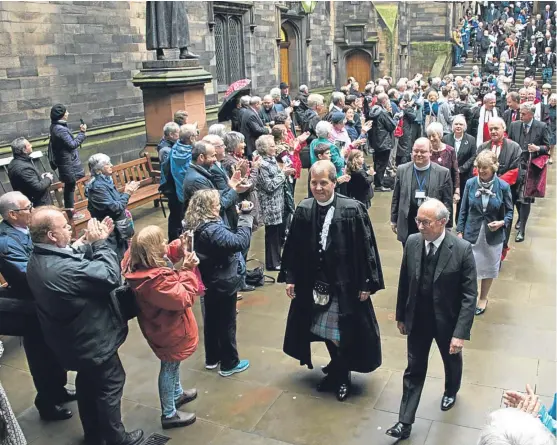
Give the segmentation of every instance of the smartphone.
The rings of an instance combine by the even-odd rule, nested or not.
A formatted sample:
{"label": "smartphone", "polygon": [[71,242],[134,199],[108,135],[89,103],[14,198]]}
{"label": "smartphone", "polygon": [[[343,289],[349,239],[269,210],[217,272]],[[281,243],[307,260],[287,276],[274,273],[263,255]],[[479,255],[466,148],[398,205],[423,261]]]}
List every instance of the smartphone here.
{"label": "smartphone", "polygon": [[194,252],[194,232],[192,231],[190,231],[187,236],[189,241],[189,250],[190,252]]}

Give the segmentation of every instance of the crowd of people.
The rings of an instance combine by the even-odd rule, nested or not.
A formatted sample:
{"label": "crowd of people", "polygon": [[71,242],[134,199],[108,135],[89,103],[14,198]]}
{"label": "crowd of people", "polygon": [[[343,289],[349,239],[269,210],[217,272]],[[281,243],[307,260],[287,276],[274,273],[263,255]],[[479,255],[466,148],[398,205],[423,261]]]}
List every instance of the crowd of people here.
{"label": "crowd of people", "polygon": [[[397,327],[408,339],[408,366],[404,374],[399,421],[385,433],[396,438],[409,438],[425,381],[431,344],[435,339],[445,367],[445,387],[440,407],[444,412],[455,406],[463,372],[462,351],[475,319],[487,310],[490,288],[508,253],[515,207],[518,213],[514,242],[524,242],[532,202],[545,194],[545,179],[555,138],[557,96],[546,83],[540,89],[532,71],[519,92],[509,91],[513,79],[505,73],[484,80],[486,63],[469,75],[426,79],[420,74],[397,81],[388,76],[367,83],[362,92],[354,77],[332,95],[328,108],[323,97],[302,84],[294,100],[285,82],[262,97],[247,94],[238,98],[229,129],[225,124],[212,124],[203,138],[182,109],[161,129],[162,137],[157,149],[161,168],[160,190],[169,202],[168,232],[150,225],[135,233],[132,216],[125,207],[141,184],[131,181],[121,191],[113,184],[111,158],[99,152],[89,158],[86,190],[91,217],[84,235],[76,240],[70,226],[76,181],[86,175],[77,151],[86,134],[86,124],[75,138],[67,125],[68,111],[61,103],[52,108],[50,159],[64,185],[64,210],[48,204],[51,173],[39,173],[31,161],[32,146],[24,137],[13,140],[9,177],[14,191],[0,196],[0,271],[8,284],[7,293],[23,302],[15,311],[26,319],[23,343],[37,393],[35,404],[43,420],[65,420],[73,415],[63,404],[76,399],[87,444],[134,445],[144,440],[141,429],[126,433],[119,410],[126,375],[117,351],[127,338],[127,322],[135,316],[149,345],[161,363],[158,383],[162,429],[192,425],[197,416],[180,408],[198,396],[196,388],[182,389],[179,364],[193,354],[199,343],[198,326],[192,308],[199,300],[203,318],[205,367],[227,377],[248,370],[250,361],[240,356],[236,339],[237,300],[256,288],[245,280],[252,233],[263,226],[265,234],[265,270],[277,273],[291,300],[284,341],[284,352],[312,369],[311,342],[324,342],[331,357],[317,390],[334,392],[340,402],[351,396],[351,372],[371,373],[381,365],[381,340],[371,296],[385,287],[380,258],[369,213],[375,193],[392,193],[390,225],[403,249],[396,308]],[[505,397],[510,409],[494,414],[481,444],[508,433],[517,423],[543,439],[542,423],[531,419],[539,414],[545,426],[555,435],[555,407],[547,411],[529,388],[526,395],[509,391]],[[308,169],[307,198],[296,204],[293,196],[304,169]],[[66,390],[67,370],[77,371],[76,391]],[[501,19],[488,9],[486,23]],[[3,421],[18,424],[10,414]],[[504,9],[509,24],[511,8]]]}

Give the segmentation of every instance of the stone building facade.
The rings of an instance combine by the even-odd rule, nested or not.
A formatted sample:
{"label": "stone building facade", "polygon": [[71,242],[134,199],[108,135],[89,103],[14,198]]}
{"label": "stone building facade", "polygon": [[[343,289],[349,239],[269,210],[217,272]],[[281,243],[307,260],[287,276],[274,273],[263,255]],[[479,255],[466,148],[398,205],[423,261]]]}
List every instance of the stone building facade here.
{"label": "stone building facade", "polygon": [[[215,120],[219,99],[231,81],[246,77],[251,79],[254,93],[263,95],[284,80],[288,81],[294,94],[299,85],[307,84],[311,90],[326,93],[339,86],[356,70],[362,82],[388,74],[396,77],[420,71],[430,72],[438,55],[451,53],[447,43],[454,11],[462,7],[456,2],[385,2],[324,0],[317,2],[311,15],[305,13],[300,2],[269,1],[199,2],[184,2],[188,15],[192,51],[200,55],[200,64],[213,75],[213,81],[205,86],[208,121]],[[83,151],[84,158],[97,150],[116,156],[115,162],[136,158],[145,141],[142,127],[143,111],[141,91],[132,85],[131,80],[141,67],[141,61],[154,59],[154,52],[147,52],[145,44],[145,3],[136,1],[78,1],[20,2],[0,1],[0,146],[0,153],[9,153],[8,142],[19,135],[35,140],[35,149],[44,147],[49,125],[49,109],[55,103],[65,103],[70,113],[70,126],[76,127],[82,117],[92,130]]]}

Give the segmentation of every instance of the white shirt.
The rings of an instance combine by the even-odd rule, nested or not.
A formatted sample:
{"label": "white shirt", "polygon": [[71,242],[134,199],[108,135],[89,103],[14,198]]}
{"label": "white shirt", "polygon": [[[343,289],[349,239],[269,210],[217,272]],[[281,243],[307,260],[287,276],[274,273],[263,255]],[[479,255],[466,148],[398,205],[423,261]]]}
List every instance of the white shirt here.
{"label": "white shirt", "polygon": [[429,252],[429,245],[432,244],[436,247],[435,248],[434,254],[435,253],[439,250],[440,245],[444,239],[446,234],[445,230],[443,230],[442,234],[435,240],[433,241],[429,241],[425,240],[426,256]]}
{"label": "white shirt", "polygon": [[458,154],[463,138],[463,137],[459,139],[458,140],[455,136],[455,152]]}
{"label": "white shirt", "polygon": [[12,226],[12,227],[21,232],[28,235],[30,233],[28,228],[25,228],[16,226]]}

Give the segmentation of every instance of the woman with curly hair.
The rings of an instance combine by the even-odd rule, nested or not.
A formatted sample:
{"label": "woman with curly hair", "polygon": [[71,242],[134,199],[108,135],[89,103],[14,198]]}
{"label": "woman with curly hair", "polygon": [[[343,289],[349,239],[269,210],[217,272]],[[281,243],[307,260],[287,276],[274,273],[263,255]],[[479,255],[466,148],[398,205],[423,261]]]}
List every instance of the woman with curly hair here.
{"label": "woman with curly hair", "polygon": [[363,153],[359,150],[352,150],[348,156],[346,168],[346,174],[350,176],[350,180],[346,184],[348,196],[361,202],[368,210],[371,205],[371,200],[374,195],[373,189],[371,186],[373,183],[375,172],[371,166],[367,172],[364,168],[364,158]]}

